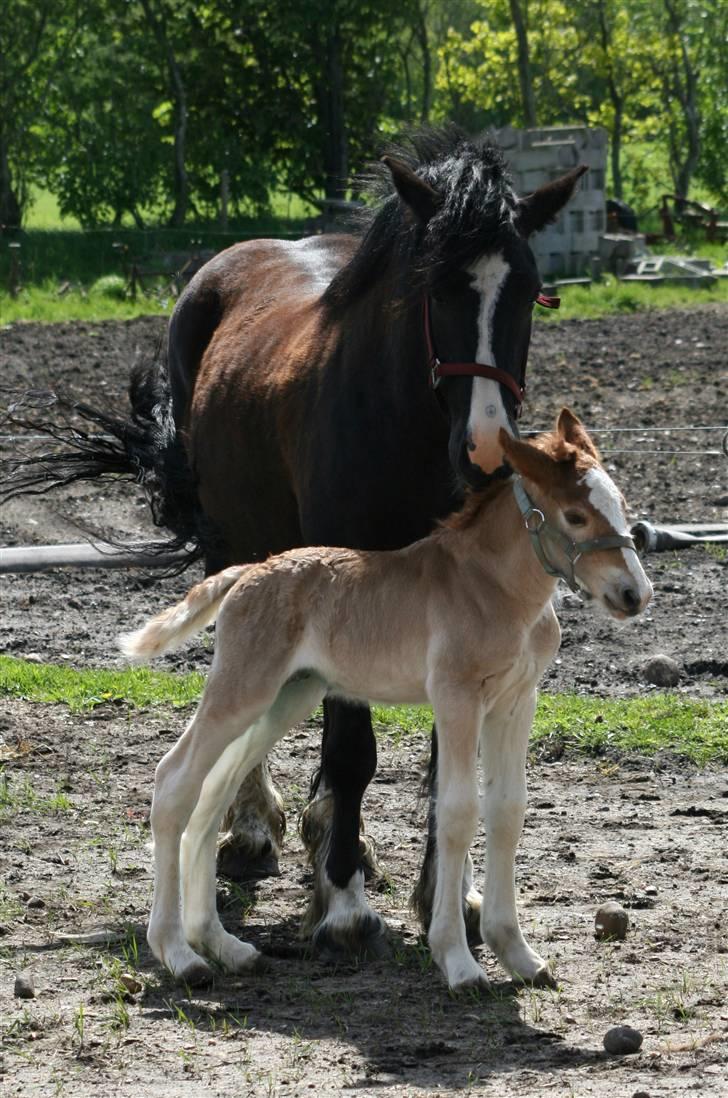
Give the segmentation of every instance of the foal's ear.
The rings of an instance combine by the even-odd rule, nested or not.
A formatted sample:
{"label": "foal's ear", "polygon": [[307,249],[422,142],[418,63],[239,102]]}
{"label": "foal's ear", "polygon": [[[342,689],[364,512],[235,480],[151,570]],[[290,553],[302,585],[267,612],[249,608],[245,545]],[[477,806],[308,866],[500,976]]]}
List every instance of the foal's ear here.
{"label": "foal's ear", "polygon": [[573,445],[579,450],[599,461],[600,455],[586,429],[578,418],[568,407],[564,406],[558,416],[556,426],[557,433],[567,442]]}
{"label": "foal's ear", "polygon": [[394,185],[401,199],[415,214],[421,222],[426,223],[434,214],[443,201],[441,195],[402,161],[386,154],[382,159],[391,173]]}
{"label": "foal's ear", "polygon": [[503,427],[499,429],[499,440],[505,457],[514,470],[525,478],[543,484],[547,482],[553,475],[555,463],[554,459],[537,447],[527,442],[513,438]]}
{"label": "foal's ear", "polygon": [[588,165],[580,165],[565,175],[543,186],[531,194],[519,199],[516,215],[516,226],[521,235],[526,238],[542,229],[552,221],[573,195],[578,180],[588,169]]}

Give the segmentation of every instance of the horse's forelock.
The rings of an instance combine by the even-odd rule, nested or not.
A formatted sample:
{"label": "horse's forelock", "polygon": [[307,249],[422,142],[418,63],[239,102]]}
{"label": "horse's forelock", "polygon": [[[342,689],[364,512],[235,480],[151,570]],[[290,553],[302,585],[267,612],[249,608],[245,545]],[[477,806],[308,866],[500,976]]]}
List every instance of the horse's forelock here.
{"label": "horse's forelock", "polygon": [[502,249],[509,237],[515,237],[514,216],[517,200],[502,150],[487,138],[471,139],[455,126],[410,133],[405,143],[386,149],[389,155],[403,162],[436,190],[443,200],[434,215],[424,226],[406,212],[396,194],[389,170],[384,164],[376,165],[367,179],[366,188],[379,199],[378,205],[364,212],[362,241],[351,261],[336,276],[325,296],[330,303],[347,304],[371,286],[382,275],[382,259],[386,256],[397,259],[409,291],[416,294],[445,278],[451,270],[462,270],[481,256]]}

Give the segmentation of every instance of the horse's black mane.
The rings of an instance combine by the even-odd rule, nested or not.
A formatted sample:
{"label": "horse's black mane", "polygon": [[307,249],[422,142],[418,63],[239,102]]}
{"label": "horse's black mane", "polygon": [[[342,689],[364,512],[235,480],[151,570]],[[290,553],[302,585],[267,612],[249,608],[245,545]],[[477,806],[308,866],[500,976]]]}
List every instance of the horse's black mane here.
{"label": "horse's black mane", "polygon": [[438,192],[442,200],[434,216],[423,226],[401,201],[395,191],[389,169],[383,164],[375,165],[366,179],[366,189],[380,200],[363,214],[362,240],[352,259],[337,273],[322,298],[333,307],[350,304],[381,276],[383,268],[393,258],[406,280],[398,290],[399,294],[418,293],[447,277],[449,271],[461,269],[481,255],[495,249],[513,229],[513,213],[517,201],[501,149],[486,137],[472,138],[453,125],[437,129],[427,129],[411,133],[402,144],[387,147],[387,154],[403,162]]}

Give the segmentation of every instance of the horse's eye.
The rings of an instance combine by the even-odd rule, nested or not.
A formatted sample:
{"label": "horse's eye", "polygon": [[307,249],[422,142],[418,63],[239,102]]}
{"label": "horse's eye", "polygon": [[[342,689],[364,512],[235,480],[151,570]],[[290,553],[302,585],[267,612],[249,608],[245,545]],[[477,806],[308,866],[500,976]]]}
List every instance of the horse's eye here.
{"label": "horse's eye", "polygon": [[569,525],[577,527],[586,525],[586,517],[580,512],[572,510],[565,512],[565,519]]}

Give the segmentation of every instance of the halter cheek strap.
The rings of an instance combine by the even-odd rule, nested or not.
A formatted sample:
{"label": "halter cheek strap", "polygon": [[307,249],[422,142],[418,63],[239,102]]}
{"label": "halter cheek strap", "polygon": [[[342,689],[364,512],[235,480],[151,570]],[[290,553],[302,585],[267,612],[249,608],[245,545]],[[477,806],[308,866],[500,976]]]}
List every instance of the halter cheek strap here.
{"label": "halter cheek strap", "polygon": [[[512,481],[514,496],[524,520],[525,527],[530,536],[535,553],[547,574],[563,579],[574,593],[583,593],[575,574],[575,566],[584,553],[616,548],[629,548],[636,552],[636,545],[629,535],[610,535],[576,542],[546,520],[542,511],[535,506],[523,486],[521,477],[515,473]],[[569,572],[562,570],[549,560],[542,538],[547,538],[559,545],[569,563]]]}

